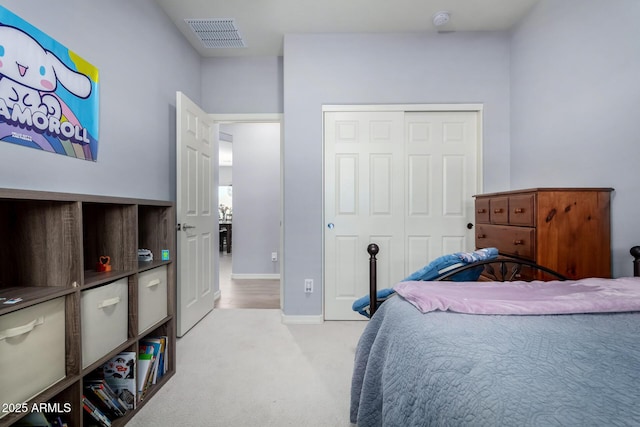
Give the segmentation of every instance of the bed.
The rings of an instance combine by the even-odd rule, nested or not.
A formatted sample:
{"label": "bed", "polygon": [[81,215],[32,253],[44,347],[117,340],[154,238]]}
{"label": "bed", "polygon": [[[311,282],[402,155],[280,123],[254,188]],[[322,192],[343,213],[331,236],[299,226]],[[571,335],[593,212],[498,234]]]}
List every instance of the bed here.
{"label": "bed", "polygon": [[506,283],[499,280],[521,279],[523,270],[532,279],[539,278],[533,266],[517,267],[517,260],[508,265],[502,260],[483,266],[498,282],[405,282],[394,287],[399,295],[386,300],[372,316],[359,341],[356,352],[351,391],[351,423],[361,426],[627,426],[640,424],[640,277],[640,246],[631,249],[634,259],[634,278],[588,279],[576,281],[518,281]]}

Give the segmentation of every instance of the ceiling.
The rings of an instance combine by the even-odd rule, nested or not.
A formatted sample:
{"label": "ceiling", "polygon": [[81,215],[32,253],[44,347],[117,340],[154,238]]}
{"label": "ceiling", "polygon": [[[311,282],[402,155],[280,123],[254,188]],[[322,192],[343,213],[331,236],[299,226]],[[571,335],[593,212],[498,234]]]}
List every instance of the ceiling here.
{"label": "ceiling", "polygon": [[[445,26],[440,27],[440,31],[499,31],[508,30],[524,16],[538,0],[321,0],[155,0],[193,46],[203,57],[226,56],[281,56],[283,52],[283,35],[289,33],[377,33],[438,32],[432,21],[433,14],[440,11],[450,11],[451,20]],[[202,41],[195,34],[184,19],[213,19],[217,18],[234,19],[239,32],[247,47],[242,48],[204,48]]]}

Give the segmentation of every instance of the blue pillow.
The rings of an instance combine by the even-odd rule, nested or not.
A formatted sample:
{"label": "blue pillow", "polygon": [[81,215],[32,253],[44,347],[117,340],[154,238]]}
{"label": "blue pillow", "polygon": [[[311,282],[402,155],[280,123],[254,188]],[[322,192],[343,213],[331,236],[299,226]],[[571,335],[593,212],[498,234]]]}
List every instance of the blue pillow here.
{"label": "blue pillow", "polygon": [[[370,304],[370,295],[366,295],[354,301],[352,306],[352,310],[358,312],[366,317],[370,317],[370,312],[369,308]],[[387,299],[395,294],[395,290],[391,288],[385,288],[387,289],[382,289],[377,292],[376,298],[378,306]]]}
{"label": "blue pillow", "polygon": [[[497,258],[499,251],[495,248],[485,248],[470,252],[459,252],[442,256],[435,259],[426,266],[406,277],[403,281],[431,281],[448,272],[458,267],[479,261]],[[476,281],[484,269],[480,265],[479,268],[473,268],[452,277],[452,281]],[[370,299],[368,294],[354,301],[352,308],[355,311],[369,318],[369,311]],[[394,295],[395,291],[391,288],[377,290],[377,301],[379,306],[385,300]]]}
{"label": "blue pillow", "polygon": [[[471,252],[460,252],[444,255],[435,259],[426,266],[406,277],[403,281],[431,281],[451,270],[464,265],[479,261],[493,259],[497,257],[499,251],[495,248],[485,248]],[[481,272],[481,269],[471,269],[462,273],[455,275],[451,280],[458,281],[476,281]]]}

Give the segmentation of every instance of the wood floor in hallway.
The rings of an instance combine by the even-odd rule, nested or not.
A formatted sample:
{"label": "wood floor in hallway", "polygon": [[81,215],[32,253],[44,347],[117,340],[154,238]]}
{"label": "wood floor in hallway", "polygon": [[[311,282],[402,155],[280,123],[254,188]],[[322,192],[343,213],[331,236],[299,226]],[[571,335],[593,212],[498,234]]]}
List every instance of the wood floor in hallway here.
{"label": "wood floor in hallway", "polygon": [[222,309],[229,308],[247,308],[270,309],[276,309],[280,308],[280,280],[247,280],[231,279],[232,263],[232,255],[225,252],[220,252],[220,276],[219,280],[221,297],[215,303],[214,307]]}

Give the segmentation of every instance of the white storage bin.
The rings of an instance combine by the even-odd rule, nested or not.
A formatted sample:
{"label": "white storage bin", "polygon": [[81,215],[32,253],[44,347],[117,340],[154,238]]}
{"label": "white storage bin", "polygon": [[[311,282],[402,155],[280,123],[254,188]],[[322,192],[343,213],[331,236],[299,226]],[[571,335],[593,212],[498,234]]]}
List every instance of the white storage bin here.
{"label": "white storage bin", "polygon": [[167,265],[141,272],[138,278],[138,332],[142,333],[153,325],[167,316]]}
{"label": "white storage bin", "polygon": [[[7,404],[19,404],[27,401],[57,382],[65,378],[65,297],[60,297],[55,299],[0,316],[0,403]],[[0,411],[0,417],[8,413]]]}
{"label": "white storage bin", "polygon": [[82,364],[84,368],[88,366],[128,339],[128,279],[124,278],[112,283],[81,292]]}

